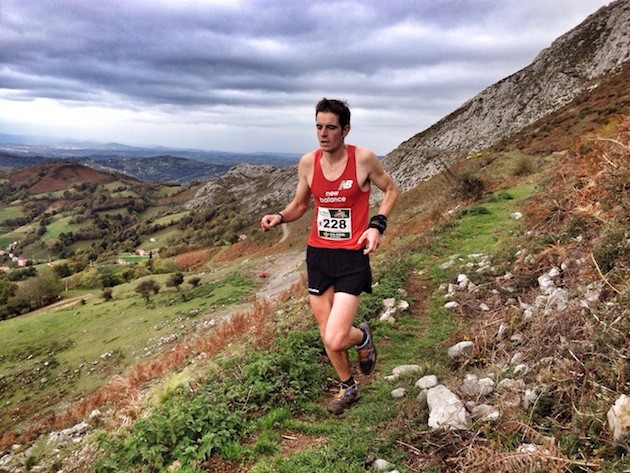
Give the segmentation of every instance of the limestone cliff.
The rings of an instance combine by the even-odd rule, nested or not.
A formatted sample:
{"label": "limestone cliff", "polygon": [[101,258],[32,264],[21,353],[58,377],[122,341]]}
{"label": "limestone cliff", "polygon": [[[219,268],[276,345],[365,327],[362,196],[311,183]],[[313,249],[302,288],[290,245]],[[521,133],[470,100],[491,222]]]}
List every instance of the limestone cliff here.
{"label": "limestone cliff", "polygon": [[560,108],[581,93],[598,86],[602,79],[619,71],[630,60],[630,0],[618,0],[590,15],[582,24],[560,37],[548,48],[542,51],[529,66],[487,88],[434,125],[404,142],[383,159],[383,164],[403,190],[407,190],[463,158],[469,153],[486,148],[499,140],[516,132]]}

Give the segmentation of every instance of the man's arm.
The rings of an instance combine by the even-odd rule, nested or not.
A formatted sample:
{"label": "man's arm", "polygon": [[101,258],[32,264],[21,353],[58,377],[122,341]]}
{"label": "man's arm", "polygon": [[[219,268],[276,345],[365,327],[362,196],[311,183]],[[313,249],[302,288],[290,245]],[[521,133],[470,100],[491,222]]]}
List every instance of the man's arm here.
{"label": "man's arm", "polygon": [[379,214],[389,216],[399,196],[399,191],[398,187],[394,181],[384,169],[380,161],[376,155],[373,155],[373,159],[368,160],[371,164],[368,179],[384,193],[379,209]]}
{"label": "man's arm", "polygon": [[[398,187],[394,181],[384,169],[378,157],[373,152],[368,152],[362,158],[360,162],[365,167],[367,174],[367,178],[370,182],[378,187],[383,193],[383,198],[380,205],[378,214],[388,217],[393,209],[399,195],[399,191]],[[367,228],[359,239],[359,243],[365,243],[364,254],[373,253],[380,245],[381,234],[377,228]]]}
{"label": "man's arm", "polygon": [[312,158],[309,154],[302,157],[298,165],[298,182],[295,195],[293,199],[284,209],[277,213],[264,215],[261,221],[261,225],[262,231],[267,231],[276,226],[282,223],[297,220],[307,211],[311,193],[308,176],[309,176],[309,169],[312,168]]}

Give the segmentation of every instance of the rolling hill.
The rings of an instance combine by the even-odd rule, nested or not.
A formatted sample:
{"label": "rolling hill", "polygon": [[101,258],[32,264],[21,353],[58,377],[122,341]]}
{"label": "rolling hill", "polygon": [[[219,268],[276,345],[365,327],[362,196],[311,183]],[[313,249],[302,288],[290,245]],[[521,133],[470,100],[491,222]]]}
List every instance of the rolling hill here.
{"label": "rolling hill", "polygon": [[[625,404],[630,387],[629,334],[630,118],[627,53],[629,1],[617,1],[596,13],[541,54],[532,66],[489,88],[463,107],[389,154],[384,161],[405,187],[379,251],[374,257],[374,294],[361,296],[360,317],[370,321],[379,349],[379,365],[371,377],[359,376],[363,399],[342,417],[330,418],[323,406],[335,384],[310,313],[300,264],[310,219],[306,217],[270,235],[257,230],[260,213],[289,200],[282,186],[293,192],[294,169],[242,165],[202,186],[141,183],[116,174],[113,181],[74,182],[75,172],[54,167],[31,170],[28,185],[20,190],[5,177],[0,225],[6,225],[5,242],[22,232],[21,249],[55,248],[54,241],[65,242],[52,267],[65,287],[59,305],[0,322],[0,399],[3,404],[0,470],[114,471],[357,472],[380,467],[389,472],[629,471],[630,448]],[[435,396],[446,389],[460,402],[455,428],[436,427]],[[32,195],[29,188],[66,179],[67,188]],[[71,227],[72,235],[96,236],[83,247],[67,238]],[[275,299],[262,298],[272,284],[287,290]],[[514,125],[514,109],[537,111]],[[153,244],[156,252],[151,258],[130,253]],[[527,100],[507,106],[517,88]],[[38,278],[29,276],[18,283],[27,288]],[[0,295],[14,286],[2,280]],[[487,124],[494,132],[476,136]],[[153,290],[139,291],[145,281]]]}

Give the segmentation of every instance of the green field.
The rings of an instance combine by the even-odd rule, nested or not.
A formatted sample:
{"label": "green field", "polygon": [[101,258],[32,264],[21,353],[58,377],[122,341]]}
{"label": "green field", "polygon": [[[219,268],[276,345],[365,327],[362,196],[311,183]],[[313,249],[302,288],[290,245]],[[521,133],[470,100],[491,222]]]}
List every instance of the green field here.
{"label": "green field", "polygon": [[[52,407],[55,403],[102,385],[109,376],[123,372],[129,367],[169,347],[161,338],[178,334],[179,338],[189,331],[198,321],[222,316],[243,306],[239,305],[248,300],[254,283],[238,275],[223,273],[223,279],[214,279],[204,275],[201,285],[194,289],[185,282],[179,291],[164,285],[168,275],[155,275],[150,277],[162,285],[159,295],[152,295],[149,304],[134,291],[140,280],[114,287],[112,301],[106,301],[100,297],[100,290],[67,292],[62,295],[69,302],[69,306],[45,310],[0,322],[0,370],[3,374],[0,383],[0,400],[7,410],[19,405],[22,412],[40,410],[44,404]],[[14,422],[3,416],[0,426],[3,430]],[[80,296],[86,298],[84,305],[71,300]]]}
{"label": "green field", "polygon": [[13,219],[17,218],[22,217],[23,213],[23,206],[19,205],[9,206],[0,208],[0,224],[8,219]]}
{"label": "green field", "polygon": [[63,233],[75,232],[80,229],[89,226],[91,222],[87,221],[82,223],[75,223],[71,224],[70,221],[75,217],[69,216],[63,217],[59,216],[55,216],[53,222],[46,227],[46,233],[42,237],[42,241],[49,242],[58,239],[60,234]]}

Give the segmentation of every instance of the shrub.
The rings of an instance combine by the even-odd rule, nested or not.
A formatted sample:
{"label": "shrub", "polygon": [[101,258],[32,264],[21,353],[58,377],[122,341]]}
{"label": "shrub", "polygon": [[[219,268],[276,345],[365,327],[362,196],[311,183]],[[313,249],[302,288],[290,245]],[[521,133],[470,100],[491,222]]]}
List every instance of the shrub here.
{"label": "shrub", "polygon": [[102,290],[101,296],[104,300],[108,301],[112,299],[113,295],[113,292],[111,288],[109,287],[106,288]]}
{"label": "shrub", "polygon": [[528,156],[521,156],[515,161],[513,171],[512,171],[515,176],[523,176],[528,175],[533,173],[535,169],[533,158]]}
{"label": "shrub", "polygon": [[151,293],[158,294],[160,289],[160,284],[152,279],[148,279],[141,282],[136,286],[135,291],[141,295],[148,303],[150,300]]}

